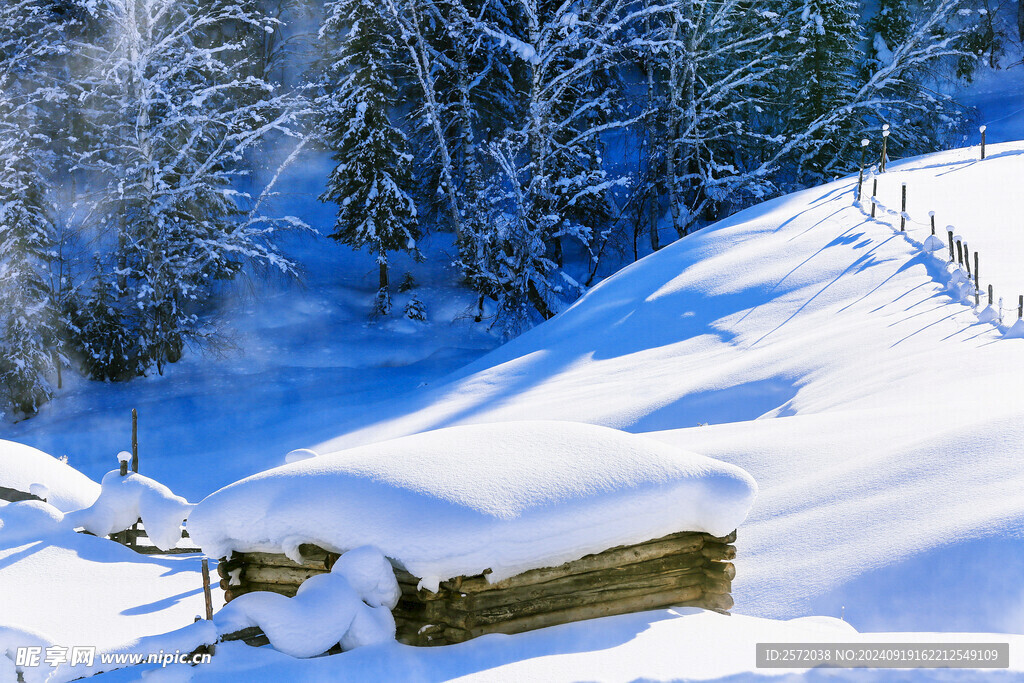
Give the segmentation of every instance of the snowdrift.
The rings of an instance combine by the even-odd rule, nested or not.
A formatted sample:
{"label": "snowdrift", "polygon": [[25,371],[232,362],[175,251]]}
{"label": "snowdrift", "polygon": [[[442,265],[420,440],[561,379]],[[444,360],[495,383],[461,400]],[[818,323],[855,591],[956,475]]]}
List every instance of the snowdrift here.
{"label": "snowdrift", "polygon": [[536,567],[552,566],[618,545],[633,544],[687,529],[724,537],[745,519],[756,493],[755,481],[739,468],[648,439],[593,425],[535,421],[451,428],[304,460],[249,477],[218,491],[200,503],[188,520],[189,535],[209,556],[222,557],[233,551],[284,551],[294,558],[300,543],[313,543],[339,553],[364,545],[374,546],[433,589],[440,580],[492,570],[489,579],[496,581]]}
{"label": "snowdrift", "polygon": [[99,495],[101,489],[98,484],[65,463],[37,449],[10,441],[0,440],[0,487],[11,489],[28,494],[33,484],[43,484],[48,490],[48,501],[55,507],[65,512],[76,509],[87,507],[93,503]]}

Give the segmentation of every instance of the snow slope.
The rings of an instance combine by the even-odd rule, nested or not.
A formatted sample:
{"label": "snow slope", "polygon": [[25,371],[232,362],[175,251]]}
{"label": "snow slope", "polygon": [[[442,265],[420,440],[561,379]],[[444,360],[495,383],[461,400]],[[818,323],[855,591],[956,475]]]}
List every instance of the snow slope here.
{"label": "snow slope", "polygon": [[[738,613],[778,617],[841,613],[861,630],[920,629],[1024,631],[1024,591],[1013,578],[1024,563],[1024,470],[1019,466],[1024,435],[1024,341],[1004,338],[998,325],[980,322],[973,308],[950,296],[945,252],[922,253],[929,211],[936,210],[940,228],[951,223],[982,255],[982,282],[1008,298],[1024,291],[1024,231],[1015,224],[1024,212],[1024,194],[1016,188],[1024,174],[1024,144],[990,145],[988,160],[977,162],[977,147],[892,164],[879,181],[878,199],[886,206],[874,221],[853,199],[855,179],[842,180],[756,206],[642,260],[600,284],[568,311],[477,361],[445,383],[378,408],[379,421],[313,447],[324,452],[457,424],[530,419],[578,420],[647,434],[671,444],[741,465],[760,483],[761,497],[739,535],[735,594]],[[899,195],[901,183],[908,183],[910,232],[899,234]]]}
{"label": "snow slope", "polygon": [[211,557],[225,557],[233,550],[285,552],[298,562],[299,543],[314,543],[339,552],[366,545],[376,547],[435,591],[439,581],[458,576],[473,576],[490,569],[489,580],[498,581],[533,568],[554,566],[620,545],[640,543],[680,531],[702,531],[725,537],[745,519],[757,491],[753,479],[739,468],[654,441],[605,428],[564,422],[534,421],[452,428],[307,459],[252,476],[218,491],[200,503],[187,521],[192,539]]}

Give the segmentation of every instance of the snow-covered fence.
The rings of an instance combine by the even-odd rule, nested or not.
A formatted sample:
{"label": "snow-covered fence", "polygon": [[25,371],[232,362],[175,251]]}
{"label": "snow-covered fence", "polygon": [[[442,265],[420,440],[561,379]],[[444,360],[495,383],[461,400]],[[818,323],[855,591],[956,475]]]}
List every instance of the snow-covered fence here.
{"label": "snow-covered fence", "polygon": [[[936,235],[935,211],[929,211],[929,224],[913,221],[907,212],[907,199],[908,183],[902,182],[901,187],[900,233],[906,233],[910,223],[930,226],[930,236],[921,244],[908,237],[912,243],[938,258],[936,252],[948,248],[948,266],[953,269],[947,287],[958,301],[969,300],[973,292],[973,303],[980,322],[996,324],[1002,328],[1004,324],[1003,296],[996,298],[993,283],[987,283],[987,289],[982,287],[980,279],[980,255],[978,249],[972,252],[966,239],[955,232],[954,225],[947,226],[947,244]],[[1005,337],[1024,337],[1024,295],[1019,295],[1017,310],[1017,322],[1002,331]],[[870,213],[871,218],[875,219],[879,209],[885,214],[896,215],[896,211],[888,208],[878,200],[878,176],[872,178],[873,184]],[[863,202],[859,198],[855,202],[862,211],[866,210]],[[987,305],[982,309],[982,295],[987,293]],[[982,159],[984,159],[984,127],[982,127]],[[858,195],[863,178],[858,177]]]}
{"label": "snow-covered fence", "polygon": [[[694,606],[726,613],[733,605],[731,582],[734,577],[735,532],[723,538],[697,532],[682,532],[640,544],[621,546],[553,567],[530,570],[491,584],[486,575],[462,576],[441,582],[435,592],[421,587],[421,580],[400,568],[394,569],[402,595],[393,611],[399,641],[422,646],[457,643],[489,633],[516,633],[585,619],[673,606]],[[301,545],[302,563],[296,563],[283,554],[254,552],[234,554],[217,565],[227,602],[254,591],[268,591],[292,597],[306,579],[329,572],[339,556],[314,545]],[[225,640],[241,639],[255,645],[266,644],[266,638],[258,629],[249,628],[229,636]]]}

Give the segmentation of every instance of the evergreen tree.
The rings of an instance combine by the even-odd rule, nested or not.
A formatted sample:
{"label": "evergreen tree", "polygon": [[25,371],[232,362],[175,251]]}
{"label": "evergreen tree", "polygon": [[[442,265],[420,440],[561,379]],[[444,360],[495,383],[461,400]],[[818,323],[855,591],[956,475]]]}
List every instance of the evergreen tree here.
{"label": "evergreen tree", "polygon": [[412,160],[406,135],[391,122],[397,105],[398,88],[395,82],[397,47],[394,23],[379,2],[372,0],[337,0],[328,5],[323,34],[338,42],[325,71],[326,78],[318,103],[323,113],[324,136],[332,148],[337,165],[329,176],[327,189],[320,199],[339,205],[333,238],[357,248],[367,247],[376,254],[379,266],[379,286],[375,310],[386,315],[391,309],[388,275],[388,251],[413,250],[420,235],[416,207],[410,193]]}
{"label": "evergreen tree", "polygon": [[57,39],[60,23],[43,0],[16,0],[0,7],[0,396],[17,417],[31,416],[52,396],[51,377],[65,360],[59,350],[59,318],[51,284],[53,266],[57,258],[54,248],[54,228],[48,174],[47,136],[40,122],[42,103],[57,96],[46,74],[46,61],[63,50]]}

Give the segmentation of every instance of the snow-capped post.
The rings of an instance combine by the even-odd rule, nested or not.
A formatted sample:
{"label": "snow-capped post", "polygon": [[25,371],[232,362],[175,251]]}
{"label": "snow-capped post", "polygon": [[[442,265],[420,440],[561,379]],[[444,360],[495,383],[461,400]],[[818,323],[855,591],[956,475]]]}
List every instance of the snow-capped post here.
{"label": "snow-capped post", "polygon": [[133,408],[131,412],[132,419],[131,458],[131,471],[137,473],[138,471],[138,421],[137,410]]}
{"label": "snow-capped post", "polygon": [[889,135],[889,124],[883,124],[882,131],[882,145],[880,159],[880,172],[884,173],[886,168],[887,156],[887,139]]}
{"label": "snow-capped post", "polygon": [[875,219],[876,213],[876,206],[877,186],[878,182],[876,177],[873,181],[873,186],[871,200],[871,217]]}
{"label": "snow-capped post", "polygon": [[900,230],[905,232],[906,212],[907,185],[904,181],[901,186],[901,225]]}
{"label": "snow-capped post", "polygon": [[120,451],[117,455],[120,467],[120,476],[127,476],[129,463],[131,459],[131,453],[124,451]]}
{"label": "snow-capped post", "polygon": [[954,241],[953,226],[947,226],[949,245],[950,262],[952,263],[954,260]]}
{"label": "snow-capped post", "polygon": [[989,283],[988,288],[988,305],[992,307],[994,299],[994,294],[993,285]]}
{"label": "snow-capped post", "polygon": [[956,242],[956,255],[957,265],[962,267],[963,263],[963,248],[961,243],[958,239]]}
{"label": "snow-capped post", "polygon": [[977,250],[974,254],[974,271],[976,290],[979,285],[979,273],[978,254]]}
{"label": "snow-capped post", "polygon": [[867,148],[869,144],[869,140],[865,138],[861,140],[860,144],[861,144],[862,153],[860,159],[857,192],[856,197],[857,201],[860,201],[862,197],[862,187]]}
{"label": "snow-capped post", "polygon": [[986,134],[987,126],[983,125],[979,129],[981,136],[980,159],[984,160],[986,156]]}

